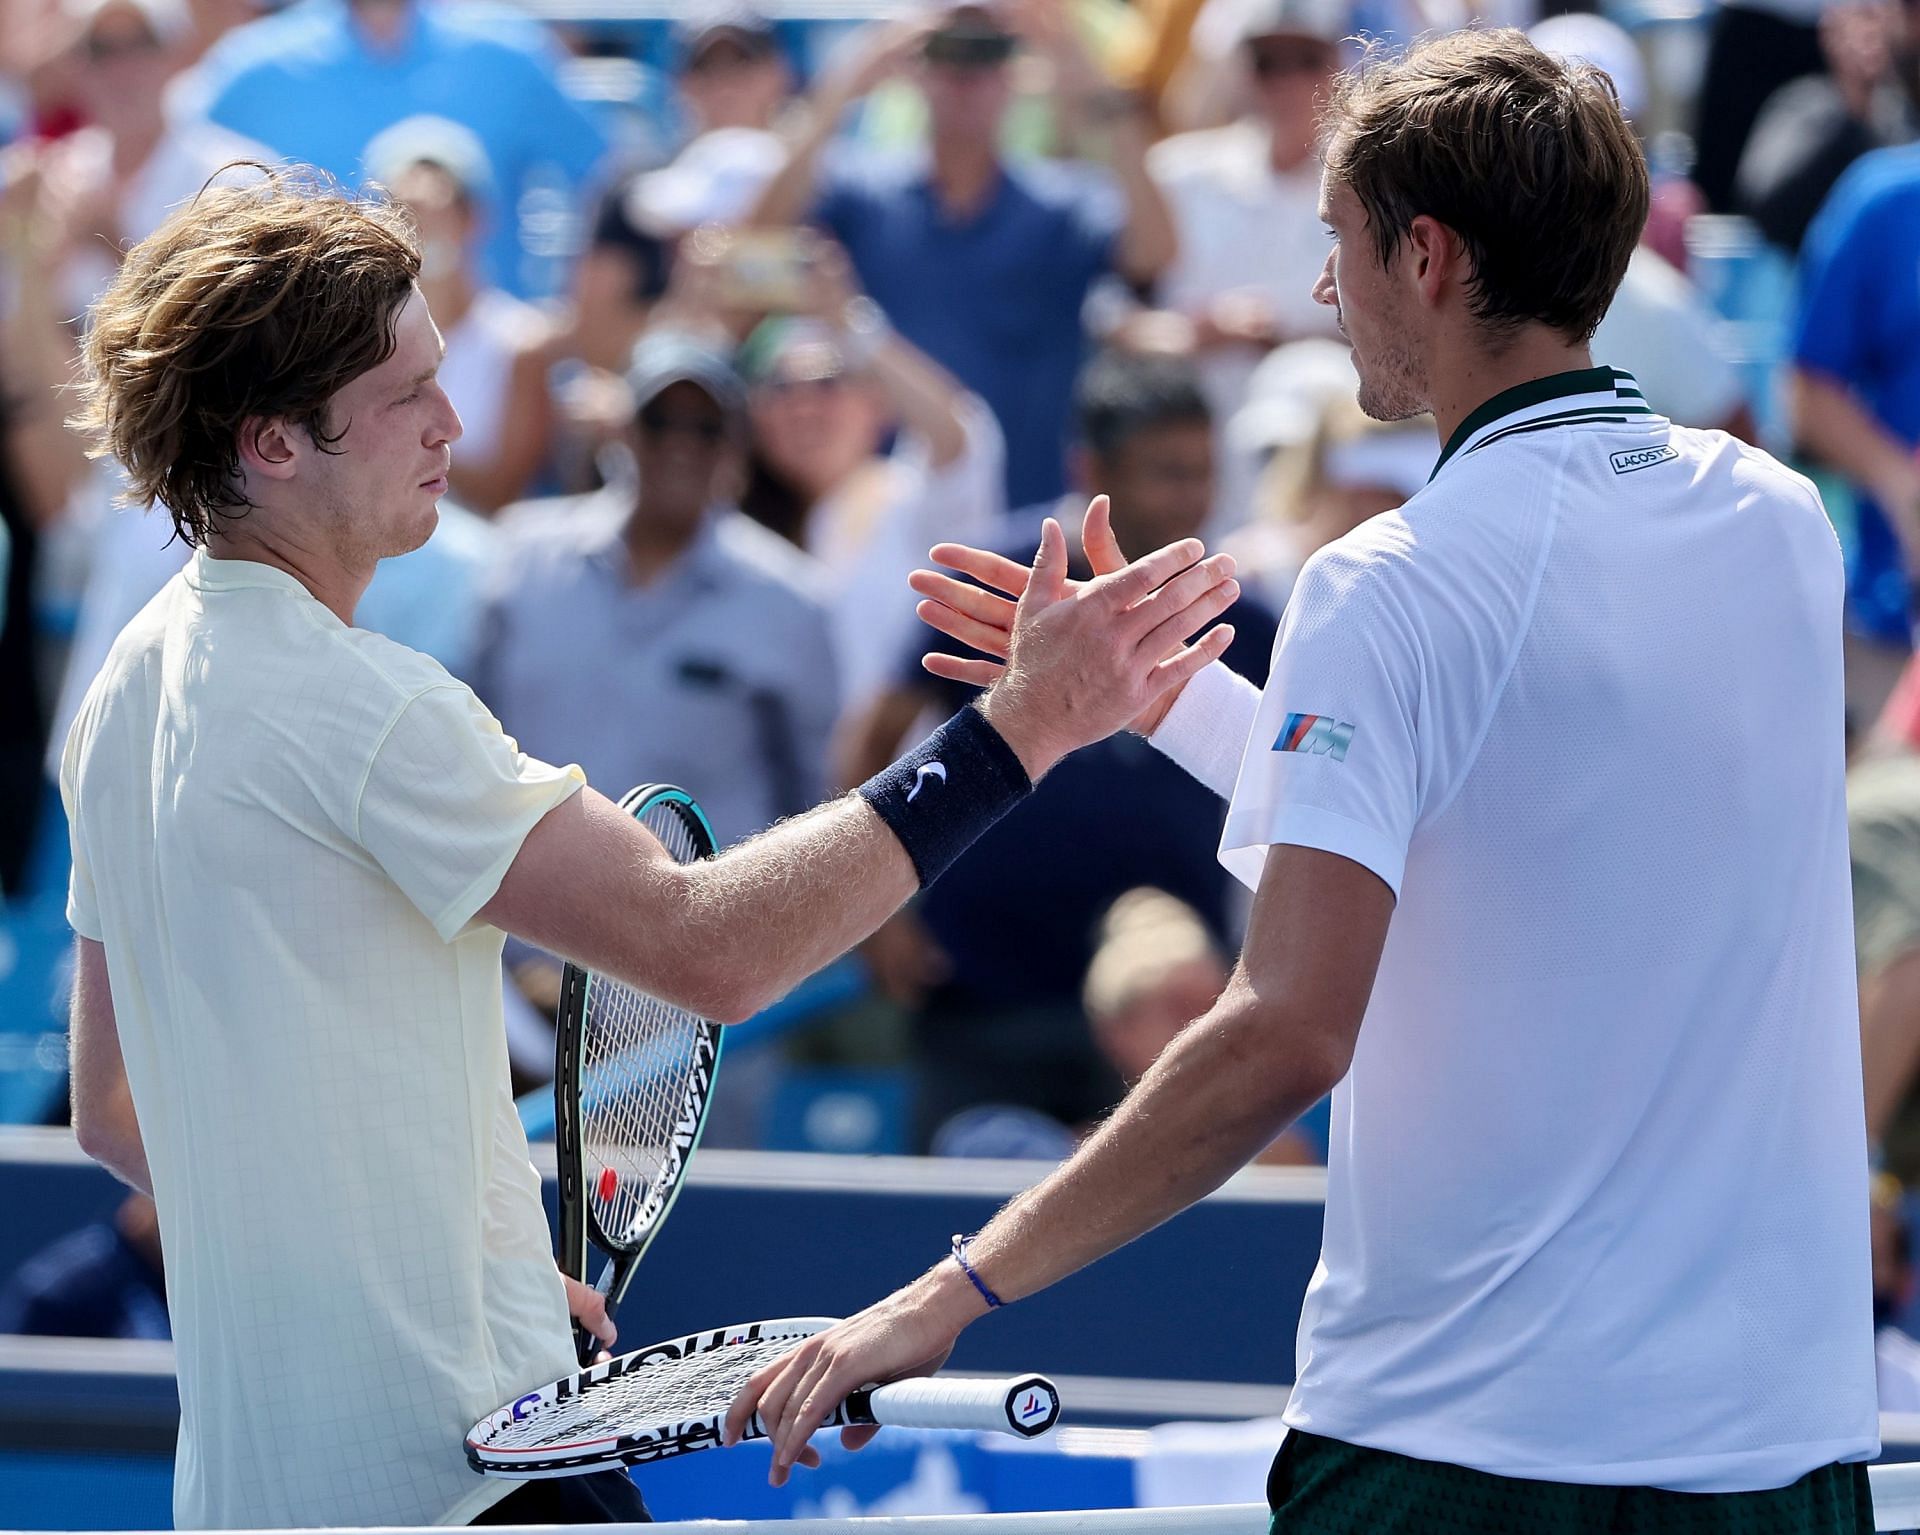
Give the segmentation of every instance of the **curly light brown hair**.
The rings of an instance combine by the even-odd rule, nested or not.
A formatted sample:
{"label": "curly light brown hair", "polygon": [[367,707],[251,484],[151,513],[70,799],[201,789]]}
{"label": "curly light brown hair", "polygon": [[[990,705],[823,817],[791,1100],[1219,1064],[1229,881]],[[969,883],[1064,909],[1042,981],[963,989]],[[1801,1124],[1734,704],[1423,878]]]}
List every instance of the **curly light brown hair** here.
{"label": "curly light brown hair", "polygon": [[1461,238],[1471,261],[1470,303],[1477,318],[1496,336],[1537,321],[1578,342],[1588,341],[1609,308],[1649,213],[1650,183],[1646,161],[1609,77],[1589,64],[1549,56],[1515,29],[1465,30],[1418,44],[1401,57],[1374,56],[1338,80],[1326,115],[1328,180],[1350,186],[1364,209],[1380,260],[1389,267],[1416,216],[1429,215]]}
{"label": "curly light brown hair", "polygon": [[250,505],[241,485],[239,448],[248,425],[279,418],[304,429],[322,451],[332,451],[350,423],[329,426],[328,403],[342,386],[392,356],[395,321],[419,272],[421,257],[405,211],[378,195],[353,196],[312,170],[252,167],[260,176],[244,185],[210,185],[133,250],[92,310],[74,427],[92,438],[94,455],[114,454],[126,469],[130,504],[166,507],[180,539],[196,547]]}

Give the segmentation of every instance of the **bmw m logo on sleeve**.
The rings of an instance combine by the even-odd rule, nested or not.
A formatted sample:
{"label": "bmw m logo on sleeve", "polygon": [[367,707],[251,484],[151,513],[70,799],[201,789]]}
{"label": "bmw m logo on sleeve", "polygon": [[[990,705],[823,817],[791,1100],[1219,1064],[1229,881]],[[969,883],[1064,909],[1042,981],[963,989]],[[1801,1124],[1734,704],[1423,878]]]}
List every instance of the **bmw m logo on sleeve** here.
{"label": "bmw m logo on sleeve", "polygon": [[1328,716],[1298,713],[1287,715],[1272,750],[1330,756],[1336,762],[1343,761],[1355,731],[1354,724],[1338,721]]}

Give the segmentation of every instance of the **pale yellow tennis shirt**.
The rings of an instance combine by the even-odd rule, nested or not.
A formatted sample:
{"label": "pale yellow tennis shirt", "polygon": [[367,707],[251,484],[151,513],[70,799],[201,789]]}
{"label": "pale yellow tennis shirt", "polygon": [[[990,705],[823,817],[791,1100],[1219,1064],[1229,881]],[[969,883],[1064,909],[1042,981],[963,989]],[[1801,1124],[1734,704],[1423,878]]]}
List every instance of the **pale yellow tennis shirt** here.
{"label": "pale yellow tennis shirt", "polygon": [[519,1484],[478,1478],[463,1461],[464,1430],[500,1402],[572,1368],[569,1324],[535,1172],[511,1101],[501,1008],[501,931],[475,922],[535,822],[584,783],[581,772],[528,759],[468,689],[429,658],[341,622],[288,574],[199,552],[125,630],[85,700],[65,749],[61,784],[72,828],[71,925],[105,945],[118,1030],[158,1202],[183,1409],[174,1488],[178,1528],[464,1523]]}

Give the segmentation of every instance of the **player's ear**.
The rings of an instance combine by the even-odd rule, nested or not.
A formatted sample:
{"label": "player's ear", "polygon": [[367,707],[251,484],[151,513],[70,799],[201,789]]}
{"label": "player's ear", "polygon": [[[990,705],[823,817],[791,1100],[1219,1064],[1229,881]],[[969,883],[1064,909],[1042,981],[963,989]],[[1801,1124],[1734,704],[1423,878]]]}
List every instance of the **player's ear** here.
{"label": "player's ear", "polygon": [[309,445],[306,433],[281,417],[247,417],[239,426],[236,445],[240,465],[244,473],[274,480],[288,480],[293,476],[301,451]]}
{"label": "player's ear", "polygon": [[1465,247],[1455,232],[1429,215],[1419,215],[1413,219],[1403,240],[1400,258],[1421,302],[1429,307],[1435,306],[1449,281],[1459,282],[1467,275],[1469,262]]}

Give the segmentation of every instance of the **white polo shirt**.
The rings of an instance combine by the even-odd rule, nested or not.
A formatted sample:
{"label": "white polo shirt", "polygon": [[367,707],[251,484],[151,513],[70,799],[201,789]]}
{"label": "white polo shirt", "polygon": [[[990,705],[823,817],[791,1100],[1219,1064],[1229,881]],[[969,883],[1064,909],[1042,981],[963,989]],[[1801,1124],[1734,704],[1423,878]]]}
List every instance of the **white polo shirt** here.
{"label": "white polo shirt", "polygon": [[1324,1248],[1302,1315],[1289,1424],[1333,1438],[1515,1477],[1703,1491],[1766,1489],[1877,1451],[1867,1195],[1843,782],[1840,551],[1811,484],[1723,433],[1682,430],[1648,411],[1629,375],[1599,368],[1538,381],[1495,398],[1461,424],[1427,488],[1310,560],[1289,606],[1260,703],[1214,678],[1170,715],[1155,741],[1192,758],[1199,729],[1244,744],[1221,856],[1250,885],[1274,842],[1322,849],[1362,863],[1399,898],[1350,1072],[1334,1093]]}
{"label": "white polo shirt", "polygon": [[495,891],[531,826],[584,782],[579,771],[528,760],[471,694],[431,659],[341,622],[285,572],[197,553],[123,632],[80,709],[61,767],[74,859],[68,916],[78,933],[104,943],[120,1040],[158,1203],[183,1407],[174,1486],[178,1528],[465,1523],[516,1485],[475,1477],[460,1450],[465,1429],[501,1402],[572,1367],[569,1322],[534,1170],[510,1099],[499,978],[502,932],[471,920]]}

